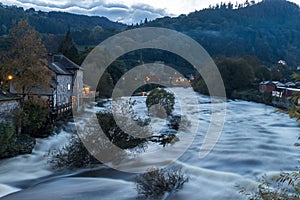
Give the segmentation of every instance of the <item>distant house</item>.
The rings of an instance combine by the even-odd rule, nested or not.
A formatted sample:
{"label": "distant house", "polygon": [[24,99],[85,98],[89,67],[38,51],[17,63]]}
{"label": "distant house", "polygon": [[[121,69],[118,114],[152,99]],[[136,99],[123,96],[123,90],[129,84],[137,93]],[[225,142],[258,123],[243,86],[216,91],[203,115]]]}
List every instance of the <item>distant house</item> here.
{"label": "distant house", "polygon": [[20,108],[20,102],[21,98],[19,96],[12,94],[7,91],[0,89],[0,123],[13,123],[13,111],[16,109]]}
{"label": "distant house", "polygon": [[[76,64],[63,55],[49,55],[48,62],[48,68],[53,72],[53,76],[51,80],[50,87],[38,86],[27,94],[28,98],[42,98],[46,100],[53,114],[59,114],[62,112],[68,111],[72,109],[72,107],[78,109],[82,103],[83,76],[83,72],[81,68]],[[10,87],[11,93],[15,94],[19,94],[18,91],[14,90],[13,81]]]}
{"label": "distant house", "polygon": [[265,93],[266,92],[270,93],[276,89],[276,85],[271,81],[264,81],[265,82],[261,82],[259,85],[259,90],[261,93]]}
{"label": "distant house", "polygon": [[260,83],[259,86],[259,91],[262,93],[266,93],[264,92],[271,93],[276,90],[277,87],[285,87],[286,85],[278,81],[264,81]]}

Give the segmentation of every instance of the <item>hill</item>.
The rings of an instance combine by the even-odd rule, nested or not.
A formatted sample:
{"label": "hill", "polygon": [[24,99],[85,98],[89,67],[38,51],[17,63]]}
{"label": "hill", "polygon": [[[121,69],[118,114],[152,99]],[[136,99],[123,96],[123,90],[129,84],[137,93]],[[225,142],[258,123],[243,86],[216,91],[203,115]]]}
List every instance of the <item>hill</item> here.
{"label": "hill", "polygon": [[255,55],[266,65],[271,65],[275,63],[279,60],[285,60],[291,66],[295,66],[300,63],[300,10],[298,5],[284,0],[265,0],[259,3],[251,5],[250,3],[243,5],[238,5],[235,10],[233,4],[229,4],[222,3],[203,10],[194,12],[187,15],[181,15],[175,18],[166,17],[152,21],[141,26],[161,27],[170,28],[187,34],[197,41],[213,56],[223,55],[231,57],[241,57],[247,55]]}
{"label": "hill", "polygon": [[21,7],[13,6],[7,6],[0,3],[0,35],[4,35],[7,34],[9,29],[13,26],[13,22],[27,17],[31,25],[39,32],[43,34],[65,34],[69,30],[73,31],[77,30],[86,29],[91,29],[99,25],[102,29],[122,29],[126,28],[126,25],[119,23],[113,22],[105,17],[91,16],[78,15],[69,13],[59,12],[47,12],[37,11],[32,8],[25,10]]}

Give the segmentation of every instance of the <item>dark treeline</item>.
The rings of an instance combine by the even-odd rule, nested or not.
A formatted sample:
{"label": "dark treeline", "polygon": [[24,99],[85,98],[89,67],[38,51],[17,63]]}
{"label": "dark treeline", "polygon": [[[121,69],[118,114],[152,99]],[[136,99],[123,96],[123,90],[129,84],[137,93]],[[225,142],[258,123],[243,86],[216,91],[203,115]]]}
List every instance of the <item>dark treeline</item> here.
{"label": "dark treeline", "polygon": [[91,17],[87,16],[61,12],[47,12],[37,11],[32,8],[25,10],[21,7],[13,6],[6,6],[0,3],[0,35],[7,34],[9,29],[13,27],[13,22],[27,17],[30,23],[37,31],[41,33],[54,34],[65,34],[69,30],[92,29],[97,26],[100,26],[104,29],[121,29],[126,28],[126,25],[120,23],[116,23],[111,21],[104,17],[99,17],[95,16]]}

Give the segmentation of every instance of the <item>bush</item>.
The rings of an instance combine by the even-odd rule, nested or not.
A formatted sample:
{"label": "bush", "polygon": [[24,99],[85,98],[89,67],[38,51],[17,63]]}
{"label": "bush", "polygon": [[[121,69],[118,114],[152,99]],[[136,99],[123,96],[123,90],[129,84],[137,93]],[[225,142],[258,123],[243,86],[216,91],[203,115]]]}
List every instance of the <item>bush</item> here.
{"label": "bush", "polygon": [[[144,146],[146,142],[146,138],[140,138],[129,135],[133,133],[125,133],[117,124],[112,113],[98,113],[97,116],[100,125],[103,131],[112,143],[122,149],[145,148],[144,147]],[[127,127],[127,130],[130,130],[130,127]],[[128,123],[127,126],[130,126],[130,123]],[[121,123],[125,123],[125,121],[123,122],[118,122]],[[134,133],[135,136],[138,133]]]}
{"label": "bush", "polygon": [[49,157],[48,161],[52,166],[52,167],[56,169],[69,168],[67,169],[80,168],[90,166],[94,164],[99,164],[100,162],[90,154],[83,144],[80,139],[77,135],[75,135],[70,139],[70,143],[61,149],[50,152],[49,153]]}
{"label": "bush", "polygon": [[[81,130],[77,132],[80,134],[80,139],[77,135],[73,135],[70,140],[70,143],[65,146],[61,149],[52,151],[48,153],[49,158],[48,161],[52,166],[53,168],[57,169],[66,168],[70,169],[86,167],[90,167],[102,163],[96,159],[93,155],[99,156],[104,155],[110,155],[105,158],[104,162],[108,162],[115,163],[119,161],[123,158],[123,152],[115,151],[111,142],[107,138],[103,138],[103,134],[99,134],[99,130],[97,125],[98,121],[96,120],[90,120],[82,127],[77,127]],[[86,149],[85,145],[82,143],[81,139],[91,142],[91,144],[93,149]]]}
{"label": "bush", "polygon": [[16,140],[16,137],[15,132],[11,124],[5,123],[0,123],[0,158],[6,157],[10,156],[8,154],[8,152],[12,145],[15,144]]}
{"label": "bush", "polygon": [[26,154],[31,153],[35,145],[35,139],[34,139],[29,136],[24,134],[20,135],[17,135],[12,125],[7,123],[0,123],[0,158],[6,158],[16,156],[20,154]]}
{"label": "bush", "polygon": [[[152,90],[148,96],[147,95],[146,104],[149,112],[152,106],[153,106],[157,107],[155,109],[156,112],[154,113],[159,117],[163,118],[164,116],[165,118],[164,113],[166,113],[167,116],[171,115],[171,114],[174,109],[175,99],[174,94],[171,93],[163,89],[155,88],[157,89]],[[162,112],[164,108],[165,112],[163,112]]]}
{"label": "bush", "polygon": [[156,199],[162,197],[168,193],[172,193],[176,192],[181,189],[182,189],[185,182],[188,182],[188,178],[184,175],[181,168],[175,167],[173,168],[155,169],[149,169],[148,172],[141,174],[136,177],[136,188],[139,194],[142,195],[147,198],[152,198]]}
{"label": "bush", "polygon": [[41,100],[42,101],[30,101],[30,100],[23,103],[23,111],[21,114],[22,129],[22,133],[30,135],[33,137],[46,137],[50,135],[52,133],[53,129],[52,125],[49,122],[49,112],[48,107],[47,107],[45,102]]}
{"label": "bush", "polygon": [[269,177],[265,176],[264,175],[260,181],[261,183],[257,186],[257,190],[255,191],[247,191],[245,188],[238,186],[240,189],[240,193],[248,197],[249,200],[299,200],[300,198],[300,173],[298,172],[288,173],[282,172],[279,176]]}

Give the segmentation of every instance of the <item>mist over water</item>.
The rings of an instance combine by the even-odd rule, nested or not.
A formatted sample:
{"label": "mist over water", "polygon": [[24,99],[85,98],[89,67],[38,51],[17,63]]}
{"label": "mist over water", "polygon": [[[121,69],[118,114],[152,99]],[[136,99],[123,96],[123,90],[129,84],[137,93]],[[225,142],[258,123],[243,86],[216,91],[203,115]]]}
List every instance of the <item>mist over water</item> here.
{"label": "mist over water", "polygon": [[[236,185],[254,187],[258,178],[265,174],[276,174],[282,170],[287,171],[295,170],[298,164],[299,154],[299,149],[293,145],[299,135],[299,123],[285,114],[276,112],[277,109],[266,105],[242,101],[227,101],[226,121],[219,141],[207,157],[200,159],[199,152],[210,122],[211,112],[211,98],[199,94],[199,109],[194,110],[195,105],[186,98],[186,107],[191,123],[200,122],[196,136],[192,144],[182,156],[172,164],[182,166],[189,180],[179,192],[173,195],[168,199],[245,199],[238,192]],[[72,133],[63,132],[45,139],[39,139],[32,155],[24,155],[0,161],[0,195],[4,199],[26,199],[30,200],[43,199],[136,199],[137,195],[134,180],[135,174],[116,171],[105,166],[101,166],[91,169],[83,169],[72,171],[54,172],[50,167],[45,156],[50,149],[57,149],[68,143]],[[137,102],[135,108],[138,113],[145,115],[144,97],[133,97]],[[187,89],[176,87],[173,91],[178,95],[185,95]],[[166,151],[170,148],[180,148],[184,143],[179,142],[166,146]],[[154,151],[164,147],[158,146],[150,146],[148,151]],[[156,162],[154,160],[141,159],[141,162]],[[180,108],[178,103],[175,112],[179,112]],[[162,122],[158,121],[161,127]]]}

